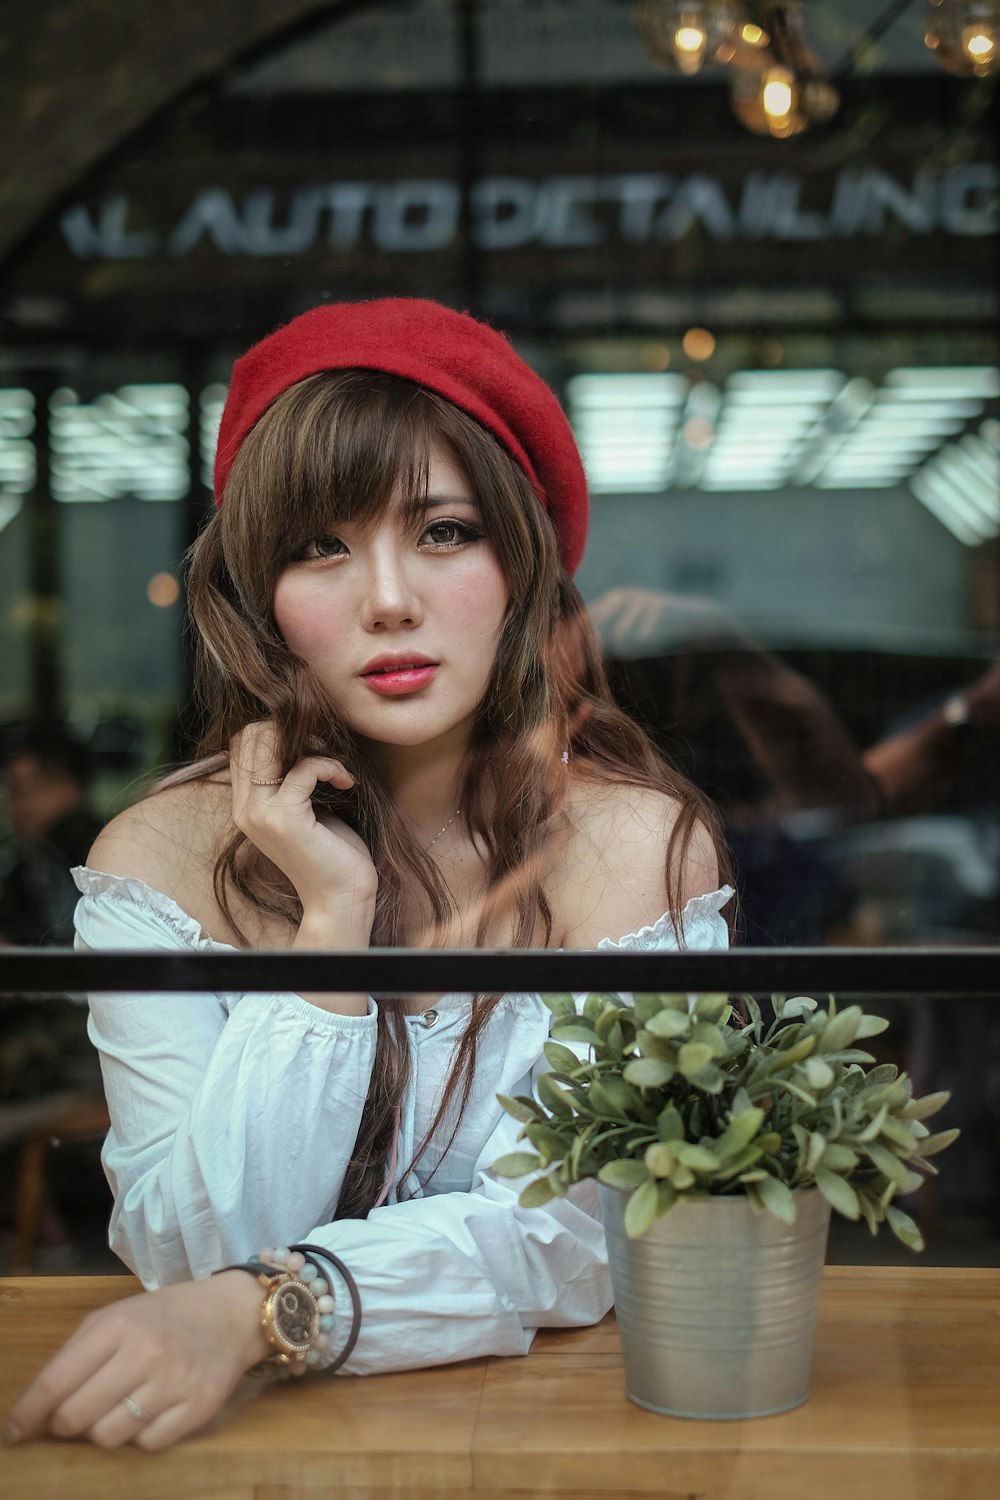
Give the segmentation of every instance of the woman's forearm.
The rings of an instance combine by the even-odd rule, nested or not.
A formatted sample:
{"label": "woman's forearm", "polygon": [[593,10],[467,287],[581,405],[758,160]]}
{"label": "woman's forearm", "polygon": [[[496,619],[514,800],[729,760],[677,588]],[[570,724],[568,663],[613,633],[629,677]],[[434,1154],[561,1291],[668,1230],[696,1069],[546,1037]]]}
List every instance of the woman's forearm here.
{"label": "woman's forearm", "polygon": [[[305,911],[292,946],[294,950],[333,952],[368,948],[374,917],[374,896],[365,896],[343,903],[335,903],[326,909]],[[334,1014],[361,1016],[368,1014],[368,995],[360,993],[311,992],[302,995],[308,1002]]]}

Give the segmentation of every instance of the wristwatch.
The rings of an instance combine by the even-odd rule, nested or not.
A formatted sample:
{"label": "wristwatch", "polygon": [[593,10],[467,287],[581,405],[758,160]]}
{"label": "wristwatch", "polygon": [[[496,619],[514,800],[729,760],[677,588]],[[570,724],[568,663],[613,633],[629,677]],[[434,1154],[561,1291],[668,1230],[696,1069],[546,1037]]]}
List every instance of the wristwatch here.
{"label": "wristwatch", "polygon": [[283,1366],[295,1375],[318,1363],[330,1343],[329,1330],[333,1324],[334,1299],[327,1282],[316,1268],[307,1263],[294,1269],[268,1263],[261,1258],[223,1268],[240,1269],[254,1276],[264,1290],[260,1316],[260,1329],[275,1352],[263,1360],[262,1364]]}
{"label": "wristwatch", "polygon": [[974,717],[969,701],[964,693],[958,692],[948,699],[942,707],[942,718],[951,740],[961,752],[964,758],[971,761],[991,749],[996,750],[997,736]]}
{"label": "wristwatch", "polygon": [[[290,1374],[299,1375],[323,1361],[324,1372],[332,1374],[344,1365],[356,1347],[362,1326],[361,1294],[352,1272],[339,1256],[325,1247],[304,1243],[284,1247],[264,1249],[250,1261],[224,1267],[218,1271],[240,1269],[254,1276],[265,1291],[259,1322],[262,1332],[275,1351],[255,1368],[280,1365]],[[348,1338],[336,1357],[330,1360],[331,1333],[335,1325],[335,1302],[329,1273],[321,1273],[314,1262],[328,1262],[343,1279],[351,1299],[352,1317]]]}

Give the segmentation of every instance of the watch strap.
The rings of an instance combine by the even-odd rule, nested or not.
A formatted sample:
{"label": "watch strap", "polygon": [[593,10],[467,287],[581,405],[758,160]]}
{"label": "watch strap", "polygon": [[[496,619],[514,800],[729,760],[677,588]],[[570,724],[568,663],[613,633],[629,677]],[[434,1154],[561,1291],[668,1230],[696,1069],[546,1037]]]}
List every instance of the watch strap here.
{"label": "watch strap", "polygon": [[[220,1268],[214,1275],[227,1270],[240,1269],[256,1277],[265,1292],[262,1308],[261,1328],[276,1351],[261,1363],[284,1365],[295,1373],[302,1373],[307,1366],[306,1360],[293,1360],[276,1340],[272,1322],[268,1315],[268,1299],[273,1288],[284,1280],[294,1282],[310,1296],[315,1296],[298,1276],[287,1268],[258,1258]],[[356,1280],[347,1266],[335,1253],[313,1244],[303,1243],[290,1246],[291,1250],[316,1261],[324,1261],[340,1275],[347,1287],[352,1303],[351,1327],[346,1342],[336,1357],[321,1369],[323,1373],[334,1373],[344,1365],[356,1346],[361,1331],[362,1309],[360,1293]],[[327,1273],[330,1294],[335,1300],[333,1279]],[[328,1315],[323,1313],[324,1326]],[[325,1332],[319,1338],[325,1339]]]}

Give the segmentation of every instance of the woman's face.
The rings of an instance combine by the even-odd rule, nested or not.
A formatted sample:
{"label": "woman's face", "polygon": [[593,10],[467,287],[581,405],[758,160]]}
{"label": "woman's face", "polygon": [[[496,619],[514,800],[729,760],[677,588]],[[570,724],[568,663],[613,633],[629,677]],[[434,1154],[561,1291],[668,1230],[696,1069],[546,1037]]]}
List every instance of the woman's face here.
{"label": "woman's face", "polygon": [[355,734],[388,745],[464,744],[489,681],[510,594],[491,545],[483,535],[479,511],[465,476],[443,449],[431,448],[426,493],[414,511],[398,496],[376,523],[340,522],[335,533],[308,540],[279,576],[274,597],[274,619],[289,649],[306,663],[340,715]]}

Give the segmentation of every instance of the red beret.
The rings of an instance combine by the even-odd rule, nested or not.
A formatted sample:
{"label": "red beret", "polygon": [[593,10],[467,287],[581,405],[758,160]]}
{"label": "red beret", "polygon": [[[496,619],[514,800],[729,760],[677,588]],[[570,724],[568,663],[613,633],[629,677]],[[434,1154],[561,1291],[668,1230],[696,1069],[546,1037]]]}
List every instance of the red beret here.
{"label": "red beret", "polygon": [[572,574],[582,557],[587,529],[588,505],[586,479],[572,431],[554,393],[517,354],[504,336],[481,322],[430,300],[398,298],[355,303],[327,304],[304,313],[259,342],[236,361],[220,427],[214,472],[216,503],[220,504],[230,468],[242,440],[279,393],[310,375],[331,369],[364,368],[396,374],[437,392],[480,422],[502,443],[526,475],[555,524],[563,565]]}

